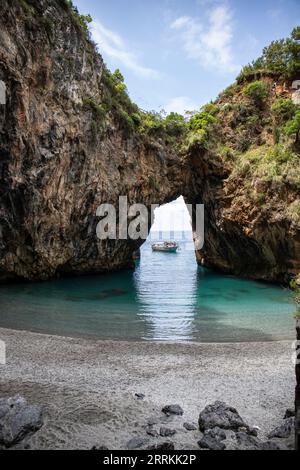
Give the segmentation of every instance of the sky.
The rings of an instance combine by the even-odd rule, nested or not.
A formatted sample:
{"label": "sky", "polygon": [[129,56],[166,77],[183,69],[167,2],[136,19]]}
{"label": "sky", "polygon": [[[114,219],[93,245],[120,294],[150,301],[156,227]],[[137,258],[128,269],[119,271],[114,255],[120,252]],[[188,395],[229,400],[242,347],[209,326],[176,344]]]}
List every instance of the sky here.
{"label": "sky", "polygon": [[189,110],[197,110],[206,103],[215,99],[220,92],[234,81],[241,67],[259,56],[264,46],[269,44],[272,40],[287,37],[295,26],[300,25],[300,0],[113,0],[73,0],[81,13],[90,13],[94,20],[91,26],[92,36],[107,65],[112,71],[119,67],[122,72],[131,98],[144,110],[160,110],[182,112]]}
{"label": "sky", "polygon": [[155,210],[154,217],[154,223],[151,228],[153,232],[162,231],[168,232],[175,231],[191,231],[191,218],[182,196],[177,200],[165,205],[161,206]]}

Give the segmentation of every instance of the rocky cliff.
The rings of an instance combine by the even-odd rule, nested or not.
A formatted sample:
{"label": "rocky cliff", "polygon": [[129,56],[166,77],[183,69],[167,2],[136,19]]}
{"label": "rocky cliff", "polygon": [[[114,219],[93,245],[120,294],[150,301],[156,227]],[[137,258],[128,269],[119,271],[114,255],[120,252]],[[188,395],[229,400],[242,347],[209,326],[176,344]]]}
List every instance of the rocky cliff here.
{"label": "rocky cliff", "polygon": [[[277,125],[275,109],[277,103],[293,107],[292,96],[292,80],[284,82],[275,89],[273,87],[277,78],[264,76],[257,82],[265,91],[264,100],[260,103],[247,96],[248,82],[234,85],[220,95],[210,111],[215,120],[210,131],[209,142],[204,150],[192,146],[190,161],[195,194],[206,206],[206,232],[204,249],[196,254],[199,262],[226,272],[258,279],[286,282],[290,276],[297,276],[300,270],[300,148],[283,134],[283,128]],[[274,137],[276,130],[279,135]]]}
{"label": "rocky cliff", "polygon": [[[299,155],[295,148],[289,157],[268,153],[274,149],[271,108],[275,99],[273,78],[266,77],[262,80],[269,86],[264,108],[244,95],[247,82],[224,93],[207,112],[211,126],[207,144],[203,145],[203,132],[193,140],[188,130],[178,134],[160,133],[156,125],[152,133],[144,131],[137,109],[122,91],[123,84],[112,78],[88,36],[80,19],[65,0],[2,0],[0,7],[0,83],[6,99],[0,109],[0,279],[47,279],[60,274],[80,274],[109,271],[132,266],[132,256],[140,241],[99,241],[96,236],[96,209],[102,203],[117,204],[119,196],[127,195],[129,203],[162,204],[184,195],[187,203],[205,203],[206,233],[204,250],[196,253],[199,263],[243,276],[259,279],[282,281],[300,272],[300,209],[300,178]],[[290,93],[290,82],[285,90],[278,90],[278,94]]]}
{"label": "rocky cliff", "polygon": [[102,103],[105,97],[112,98],[104,76],[106,71],[102,59],[74,19],[66,3],[58,0],[3,1],[0,7],[0,79],[6,87],[6,104],[1,106],[0,133],[0,218],[1,222],[0,243],[0,278],[47,279],[57,274],[100,272],[132,266],[132,254],[138,244],[130,241],[97,241],[96,226],[99,220],[96,216],[97,207],[102,203],[118,204],[118,196],[127,195],[130,204],[136,202],[149,204],[168,202],[180,194],[174,174],[181,166],[180,159],[161,142],[151,142],[133,130],[129,132],[116,109],[112,105],[105,117],[105,128],[101,127],[99,108],[94,103]]}

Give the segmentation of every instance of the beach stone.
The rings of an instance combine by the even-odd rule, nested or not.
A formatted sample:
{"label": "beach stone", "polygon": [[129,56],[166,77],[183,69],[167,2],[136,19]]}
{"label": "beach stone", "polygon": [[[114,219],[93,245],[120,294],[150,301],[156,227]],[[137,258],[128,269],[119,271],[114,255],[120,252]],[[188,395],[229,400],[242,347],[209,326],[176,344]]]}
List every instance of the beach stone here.
{"label": "beach stone", "polygon": [[183,427],[188,431],[192,431],[197,430],[197,426],[195,424],[189,423],[188,424],[187,422],[183,424]]}
{"label": "beach stone", "polygon": [[174,405],[169,405],[165,406],[162,410],[162,412],[168,415],[177,415],[181,416],[185,413],[184,412],[180,405],[176,404]]}
{"label": "beach stone", "polygon": [[221,441],[226,439],[226,433],[221,428],[217,427],[214,427],[216,428],[205,430],[204,432],[204,436],[209,436],[213,438]]}
{"label": "beach stone", "polygon": [[156,444],[147,448],[147,450],[155,450],[153,451],[162,450],[168,450],[170,451],[175,450],[175,446],[174,443],[170,442],[166,441],[168,442],[158,443]]}
{"label": "beach stone", "polygon": [[200,413],[198,422],[200,431],[204,432],[207,429],[212,429],[216,427],[224,429],[237,430],[240,428],[244,428],[249,429],[249,427],[240,416],[235,408],[229,406],[223,402],[217,401],[213,404],[208,406]]}
{"label": "beach stone", "polygon": [[140,393],[135,393],[135,397],[139,400],[144,400],[145,396],[144,394]]}
{"label": "beach stone", "polygon": [[258,435],[258,429],[255,427],[248,427],[250,428],[246,431],[252,436],[257,437]]}
{"label": "beach stone", "polygon": [[160,430],[160,436],[165,437],[170,437],[176,434],[176,430],[173,430],[165,427],[161,427]]}
{"label": "beach stone", "polygon": [[102,446],[93,446],[91,450],[94,451],[107,451],[110,449],[104,445],[100,445]]}
{"label": "beach stone", "polygon": [[128,441],[127,445],[127,449],[130,450],[138,449],[148,444],[149,440],[147,439],[135,437]]}
{"label": "beach stone", "polygon": [[285,419],[284,423],[273,430],[268,436],[269,439],[276,438],[288,438],[294,430],[295,428],[295,420],[294,416],[289,418]]}
{"label": "beach stone", "polygon": [[286,419],[290,418],[295,417],[295,409],[287,409],[284,416],[284,419]]}
{"label": "beach stone", "polygon": [[237,432],[236,437],[237,441],[239,450],[256,450],[260,451],[283,450],[288,450],[288,448],[281,443],[269,440],[264,442],[255,437],[252,436],[247,433],[243,432]]}
{"label": "beach stone", "polygon": [[151,436],[154,437],[158,437],[159,435],[159,434],[156,430],[151,427],[149,427],[146,429],[146,433]]}
{"label": "beach stone", "polygon": [[236,438],[239,448],[243,449],[256,450],[260,450],[261,447],[263,443],[259,441],[260,440],[255,437],[250,435],[246,432],[240,431],[236,433]]}
{"label": "beach stone", "polygon": [[160,421],[156,418],[149,418],[147,421],[148,426],[153,426],[158,424],[159,422]]}
{"label": "beach stone", "polygon": [[271,440],[262,443],[261,450],[267,451],[282,450],[289,450],[288,447],[280,443]]}
{"label": "beach stone", "polygon": [[255,437],[259,436],[258,435],[258,430],[255,428],[247,427],[249,428],[245,427],[242,427],[237,430],[240,432],[242,432],[247,433]]}
{"label": "beach stone", "polygon": [[210,435],[205,435],[198,443],[199,447],[203,449],[208,449],[214,451],[222,451],[226,449],[226,445],[218,439],[215,438]]}
{"label": "beach stone", "polygon": [[10,398],[0,399],[0,444],[8,448],[16,444],[37,431],[42,427],[43,423],[42,411],[40,407],[35,405],[28,405],[26,399],[20,396],[16,396]]}

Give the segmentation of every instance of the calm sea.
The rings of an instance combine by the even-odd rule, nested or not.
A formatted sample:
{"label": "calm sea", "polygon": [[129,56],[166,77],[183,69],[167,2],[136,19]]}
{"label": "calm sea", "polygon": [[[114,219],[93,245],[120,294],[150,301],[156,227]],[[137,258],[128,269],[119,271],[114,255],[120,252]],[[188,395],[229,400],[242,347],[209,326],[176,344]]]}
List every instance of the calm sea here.
{"label": "calm sea", "polygon": [[289,291],[278,286],[240,279],[230,276],[225,276],[197,266],[191,243],[191,234],[187,233],[183,235],[175,234],[180,240],[181,249],[178,254],[152,253],[151,242],[159,238],[158,233],[145,243],[141,250],[141,259],[137,262],[135,271],[126,271],[109,275],[55,280],[50,282],[9,285],[0,287],[0,327],[14,328],[65,336],[79,336],[118,340],[223,342],[260,341],[294,338],[294,321],[293,314],[295,308]]}

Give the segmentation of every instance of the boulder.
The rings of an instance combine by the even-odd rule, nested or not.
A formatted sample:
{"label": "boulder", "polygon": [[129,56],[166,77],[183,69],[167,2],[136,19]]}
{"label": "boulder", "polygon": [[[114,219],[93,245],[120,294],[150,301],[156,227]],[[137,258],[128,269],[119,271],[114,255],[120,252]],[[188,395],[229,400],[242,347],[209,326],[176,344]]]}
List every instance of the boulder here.
{"label": "boulder", "polygon": [[183,427],[188,431],[192,431],[197,430],[197,426],[195,424],[186,422],[183,425]]}
{"label": "boulder", "polygon": [[223,429],[219,428],[220,427],[216,427],[212,429],[208,429],[204,431],[204,436],[209,436],[213,438],[221,441],[226,439],[226,435]]}
{"label": "boulder", "polygon": [[181,416],[185,413],[184,412],[180,405],[176,404],[174,405],[169,405],[165,406],[162,410],[163,413],[167,415],[177,415]]}
{"label": "boulder", "polygon": [[259,439],[253,436],[252,436],[245,432],[241,431],[240,431],[236,433],[236,438],[239,450],[260,450],[261,447],[263,443],[259,441]]}
{"label": "boulder", "polygon": [[160,421],[156,418],[152,417],[147,420],[147,425],[149,426],[153,426],[158,424],[159,422]]}
{"label": "boulder", "polygon": [[174,443],[166,441],[166,442],[156,444],[147,448],[147,450],[155,451],[164,450],[170,451],[175,450],[175,448]]}
{"label": "boulder", "polygon": [[159,436],[158,432],[154,429],[152,428],[154,427],[148,427],[146,428],[146,432],[149,436],[153,437],[157,437]]}
{"label": "boulder", "polygon": [[35,405],[28,405],[26,399],[20,396],[16,396],[10,398],[0,399],[0,445],[1,445],[7,448],[11,447],[37,431],[42,427],[43,423],[42,411],[40,407]]}
{"label": "boulder", "polygon": [[129,450],[133,450],[138,449],[148,444],[149,440],[147,439],[142,438],[134,437],[127,443],[127,449]]}
{"label": "boulder", "polygon": [[161,427],[160,430],[160,436],[165,437],[170,437],[176,434],[176,430],[170,429],[165,427]]}
{"label": "boulder", "polygon": [[203,432],[208,429],[218,428],[227,429],[235,431],[239,430],[239,428],[244,428],[249,429],[249,427],[240,416],[235,408],[229,406],[223,402],[217,401],[213,404],[208,406],[200,413],[199,418],[199,429]]}
{"label": "boulder", "polygon": [[290,418],[295,417],[295,409],[287,409],[284,416],[284,419],[286,419]]}
{"label": "boulder", "polygon": [[203,449],[206,449],[216,451],[222,451],[226,449],[226,448],[225,444],[218,439],[214,438],[213,437],[209,435],[205,435],[198,443],[199,447]]}
{"label": "boulder", "polygon": [[294,432],[295,426],[295,420],[294,416],[289,418],[285,419],[284,423],[273,430],[268,436],[269,439],[276,438],[286,438],[290,437],[291,433]]}
{"label": "boulder", "polygon": [[252,436],[247,433],[241,432],[237,432],[236,437],[238,446],[238,450],[255,450],[260,451],[283,450],[287,450],[287,447],[280,443],[271,440],[264,442],[255,437]]}

